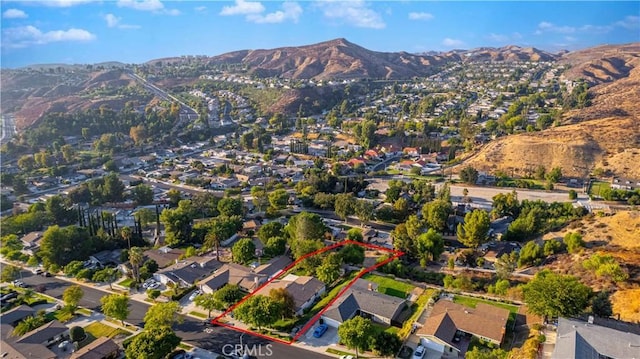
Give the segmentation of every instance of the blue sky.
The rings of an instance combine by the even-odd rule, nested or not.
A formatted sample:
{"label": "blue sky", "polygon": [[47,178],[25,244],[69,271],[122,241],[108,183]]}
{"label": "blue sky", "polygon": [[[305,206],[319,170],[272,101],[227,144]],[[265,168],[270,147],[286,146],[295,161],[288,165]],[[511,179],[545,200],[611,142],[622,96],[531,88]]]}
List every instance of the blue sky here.
{"label": "blue sky", "polygon": [[419,52],[434,50],[467,49],[484,46],[497,47],[511,44],[535,47],[550,51],[578,49],[606,43],[640,42],[640,2],[597,1],[575,2],[540,1],[536,2],[384,1],[260,1],[238,0],[233,1],[89,0],[45,0],[39,1],[1,0],[1,67],[8,68],[40,63],[96,63],[106,61],[119,61],[127,63],[140,63],[156,58],[184,55],[216,55],[235,50],[305,45],[342,37],[371,50]]}

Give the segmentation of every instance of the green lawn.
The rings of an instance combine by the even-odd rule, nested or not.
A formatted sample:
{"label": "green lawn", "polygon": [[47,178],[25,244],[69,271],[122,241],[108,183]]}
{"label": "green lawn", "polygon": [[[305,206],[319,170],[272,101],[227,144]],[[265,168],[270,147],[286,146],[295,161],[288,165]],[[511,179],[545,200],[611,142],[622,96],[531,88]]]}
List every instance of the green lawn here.
{"label": "green lawn", "polygon": [[131,334],[131,332],[98,322],[93,322],[84,328],[85,332],[89,333],[96,338],[103,337],[107,337],[112,338],[120,334],[127,335]]}
{"label": "green lawn", "polygon": [[117,284],[126,288],[129,288],[131,284],[133,281],[133,279],[129,278],[127,278],[118,283]]}
{"label": "green lawn", "polygon": [[378,290],[379,292],[404,299],[406,299],[408,294],[416,287],[413,285],[395,280],[395,279],[372,274],[368,274],[364,276],[363,275],[363,279],[379,284]]}
{"label": "green lawn", "polygon": [[204,314],[197,311],[190,311],[189,314],[191,315],[205,319],[207,318],[207,315]]}
{"label": "green lawn", "polygon": [[594,196],[599,196],[602,190],[607,189],[609,189],[611,184],[608,182],[606,182],[594,181],[591,185],[589,192],[589,195]]}
{"label": "green lawn", "polygon": [[471,308],[475,308],[478,303],[483,303],[509,310],[513,314],[517,313],[518,309],[517,306],[504,303],[487,300],[480,299],[478,298],[470,297],[455,295],[453,301],[455,303],[461,304]]}

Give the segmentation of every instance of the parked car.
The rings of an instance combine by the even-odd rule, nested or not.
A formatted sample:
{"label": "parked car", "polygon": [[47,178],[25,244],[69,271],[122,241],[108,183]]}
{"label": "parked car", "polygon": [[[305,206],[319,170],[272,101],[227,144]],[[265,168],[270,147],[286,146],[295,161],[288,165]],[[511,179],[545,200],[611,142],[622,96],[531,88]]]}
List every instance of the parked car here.
{"label": "parked car", "polygon": [[350,355],[343,355],[339,358],[342,359],[354,359],[354,356]]}
{"label": "parked car", "polygon": [[44,272],[43,269],[39,268],[37,268],[32,272],[37,275],[41,275]]}
{"label": "parked car", "polygon": [[413,354],[413,359],[421,359],[423,358],[425,354],[425,350],[424,346],[420,345],[416,348],[416,349]]}
{"label": "parked car", "polygon": [[189,301],[193,301],[197,296],[201,294],[201,291],[200,290],[196,290],[188,297]]}
{"label": "parked car", "polygon": [[148,288],[151,289],[155,289],[159,288],[161,284],[158,282],[154,282],[150,284]]}
{"label": "parked car", "polygon": [[328,325],[326,324],[321,324],[314,330],[313,335],[315,338],[319,338],[327,331],[328,327]]}
{"label": "parked car", "polygon": [[15,286],[20,287],[26,287],[25,283],[23,281],[19,280],[15,280],[11,283]]}
{"label": "parked car", "polygon": [[44,277],[50,277],[52,276],[50,272],[46,271],[45,271],[40,274]]}
{"label": "parked car", "polygon": [[0,297],[0,302],[4,303],[5,302],[9,300],[17,297],[18,295],[18,293],[14,291],[12,291],[6,294],[2,295],[2,297]]}

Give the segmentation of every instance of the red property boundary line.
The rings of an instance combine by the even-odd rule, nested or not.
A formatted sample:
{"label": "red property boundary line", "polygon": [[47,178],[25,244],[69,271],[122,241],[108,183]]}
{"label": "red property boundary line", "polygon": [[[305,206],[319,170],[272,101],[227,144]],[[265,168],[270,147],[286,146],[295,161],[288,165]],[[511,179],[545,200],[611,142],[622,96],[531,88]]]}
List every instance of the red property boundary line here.
{"label": "red property boundary line", "polygon": [[[305,255],[300,258],[283,269],[281,274],[269,280],[261,285],[237,303],[232,306],[223,313],[211,320],[211,323],[237,331],[250,334],[259,337],[284,344],[290,345],[307,332],[329,307],[330,307],[360,278],[364,275],[404,255],[404,252],[366,243],[349,240],[340,242]],[[308,321],[298,333],[289,341],[255,332],[250,330],[236,327],[220,321],[220,319],[226,316],[245,301],[264,287],[284,274],[298,263],[303,260],[311,256],[326,252],[348,244],[352,244],[361,246],[366,248],[383,251],[393,255],[386,260],[361,270],[351,282],[343,288],[324,308]]]}

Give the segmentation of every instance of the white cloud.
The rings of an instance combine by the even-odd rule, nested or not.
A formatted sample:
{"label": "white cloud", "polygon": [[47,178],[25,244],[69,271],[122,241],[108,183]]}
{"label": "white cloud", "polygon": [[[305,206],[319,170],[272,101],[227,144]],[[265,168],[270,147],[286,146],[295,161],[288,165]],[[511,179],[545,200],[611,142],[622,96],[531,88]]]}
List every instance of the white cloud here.
{"label": "white cloud", "polygon": [[242,15],[259,14],[265,11],[265,7],[259,2],[255,2],[242,0],[236,0],[235,5],[231,6],[224,6],[219,14],[225,16],[236,15]]}
{"label": "white cloud", "polygon": [[464,42],[460,40],[456,39],[449,38],[445,38],[442,42],[443,45],[449,47],[458,47],[464,45]]}
{"label": "white cloud", "polygon": [[194,8],[197,12],[206,12],[207,8],[206,6],[199,6]]}
{"label": "white cloud", "polygon": [[88,31],[83,29],[72,28],[67,30],[56,30],[44,32],[34,26],[30,26],[8,28],[3,31],[2,38],[2,46],[17,48],[23,48],[32,45],[39,45],[57,42],[85,42],[95,40],[96,36]]}
{"label": "white cloud", "polygon": [[120,20],[120,18],[118,18],[114,15],[112,14],[108,14],[104,16],[105,21],[107,22],[107,26],[110,27],[116,27],[118,24]]}
{"label": "white cloud", "polygon": [[567,26],[558,26],[553,24],[549,22],[543,21],[538,24],[538,27],[536,33],[552,32],[556,33],[567,34],[575,33],[576,32],[576,28],[575,27]]}
{"label": "white cloud", "polygon": [[6,19],[14,19],[27,18],[28,16],[24,11],[17,9],[7,9],[4,13],[3,11],[2,17]]}
{"label": "white cloud", "polygon": [[362,0],[354,0],[350,1],[320,1],[315,3],[316,7],[320,8],[326,18],[340,20],[347,24],[357,27],[379,29],[385,28],[386,25],[379,13],[371,9],[367,3]]}
{"label": "white cloud", "polygon": [[640,17],[638,16],[628,16],[622,20],[615,23],[616,26],[618,26],[631,30],[635,30],[640,29]]}
{"label": "white cloud", "polygon": [[282,9],[265,15],[257,14],[251,14],[247,15],[247,20],[257,23],[281,23],[287,20],[291,20],[297,24],[299,18],[303,11],[299,4],[292,2],[286,2],[282,4]]}
{"label": "white cloud", "polygon": [[163,3],[159,0],[118,0],[117,5],[119,7],[123,7],[130,8],[141,11],[149,11],[154,13],[172,15],[179,15],[180,11],[176,9],[166,9]]}
{"label": "white cloud", "polygon": [[509,36],[501,34],[490,33],[487,37],[488,40],[501,43],[506,42],[509,40]]}
{"label": "white cloud", "polygon": [[96,2],[92,0],[45,0],[47,1],[37,2],[40,4],[52,7],[69,7],[77,5],[86,4],[84,3]]}
{"label": "white cloud", "polygon": [[412,20],[430,20],[434,18],[434,17],[432,14],[424,12],[410,12],[408,16],[409,19]]}
{"label": "white cloud", "polygon": [[138,29],[141,27],[138,25],[122,24],[121,22],[121,18],[117,17],[113,14],[110,13],[106,15],[105,14],[104,18],[107,23],[107,26],[111,28],[128,29]]}

